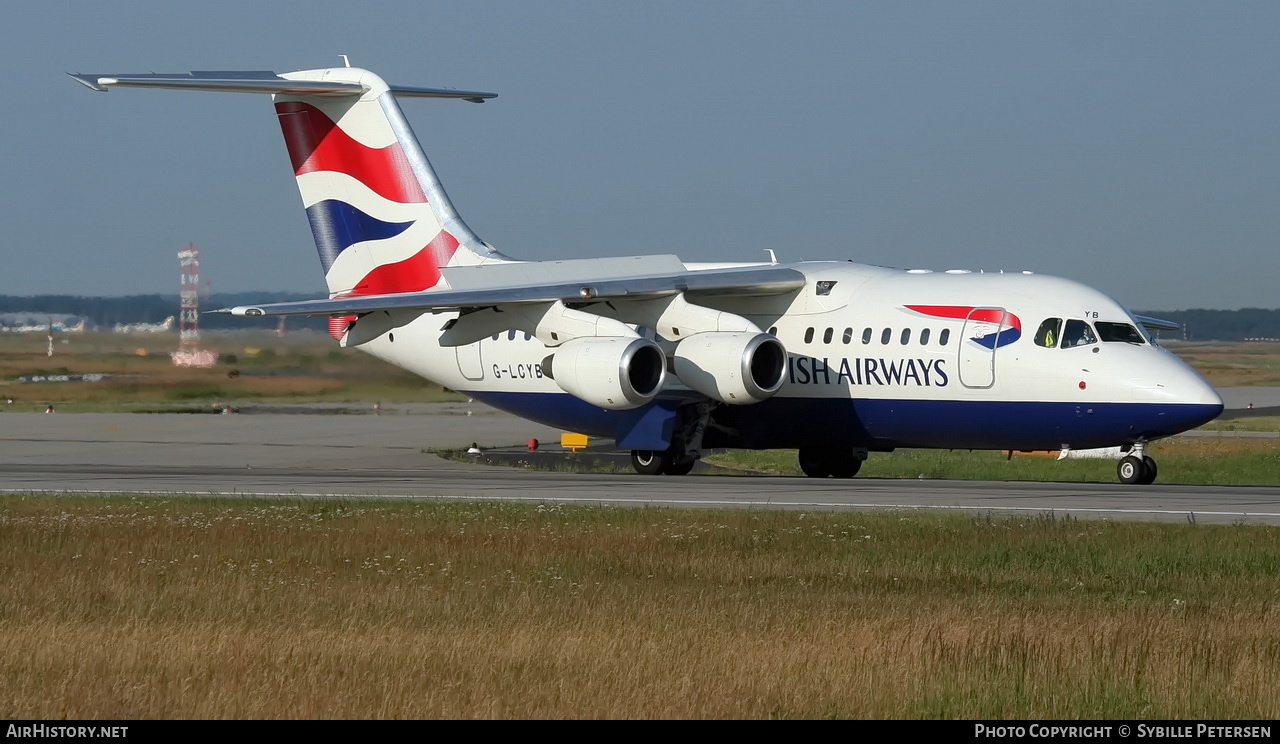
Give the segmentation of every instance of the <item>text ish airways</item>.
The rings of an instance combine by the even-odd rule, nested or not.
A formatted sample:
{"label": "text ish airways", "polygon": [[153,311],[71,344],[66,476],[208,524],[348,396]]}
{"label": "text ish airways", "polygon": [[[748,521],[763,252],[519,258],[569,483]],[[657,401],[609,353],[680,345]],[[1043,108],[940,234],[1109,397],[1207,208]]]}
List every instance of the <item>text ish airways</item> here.
{"label": "text ish airways", "polygon": [[788,381],[793,384],[944,387],[948,385],[949,377],[945,369],[945,359],[927,359],[844,358],[834,360],[804,356],[791,356],[789,360]]}

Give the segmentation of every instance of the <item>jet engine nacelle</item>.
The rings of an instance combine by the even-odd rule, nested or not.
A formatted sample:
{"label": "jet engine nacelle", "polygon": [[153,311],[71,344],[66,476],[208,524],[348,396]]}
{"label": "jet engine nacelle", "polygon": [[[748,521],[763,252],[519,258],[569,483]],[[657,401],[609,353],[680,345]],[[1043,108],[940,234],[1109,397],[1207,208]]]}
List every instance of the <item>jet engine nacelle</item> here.
{"label": "jet engine nacelle", "polygon": [[594,405],[615,410],[636,408],[650,402],[662,388],[666,372],[665,355],[655,341],[634,337],[579,337],[566,342],[542,362],[543,372],[554,380],[562,390]]}
{"label": "jet engine nacelle", "polygon": [[781,388],[787,368],[787,352],[781,342],[770,334],[746,332],[704,332],[689,337],[679,343],[673,356],[674,372],[685,385],[713,399],[732,404],[751,404],[766,400]]}

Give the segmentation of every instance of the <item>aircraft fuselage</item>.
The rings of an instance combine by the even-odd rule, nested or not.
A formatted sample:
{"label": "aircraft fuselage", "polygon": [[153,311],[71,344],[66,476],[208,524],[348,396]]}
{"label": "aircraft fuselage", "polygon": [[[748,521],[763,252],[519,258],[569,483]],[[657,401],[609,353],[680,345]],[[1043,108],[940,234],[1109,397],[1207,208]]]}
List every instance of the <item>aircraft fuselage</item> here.
{"label": "aircraft fuselage", "polygon": [[[783,387],[770,399],[751,405],[717,405],[703,441],[710,447],[773,448],[832,446],[885,450],[900,447],[1036,450],[1107,447],[1161,438],[1198,426],[1221,413],[1222,401],[1208,383],[1182,360],[1151,341],[1136,319],[1112,298],[1071,280],[1024,273],[932,272],[906,271],[841,262],[795,264],[809,280],[801,291],[777,297],[700,296],[694,302],[741,315],[776,336],[788,350]],[[616,439],[623,449],[662,449],[670,441],[655,420],[698,397],[671,374],[659,398],[636,410],[604,410],[565,393],[541,368],[550,350],[536,338],[512,329],[464,346],[441,347],[441,329],[454,313],[427,314],[360,347],[367,351],[440,384],[517,415],[563,429]],[[1084,331],[1085,339],[1063,338],[1063,333]],[[609,310],[588,305],[582,309],[607,315]]]}

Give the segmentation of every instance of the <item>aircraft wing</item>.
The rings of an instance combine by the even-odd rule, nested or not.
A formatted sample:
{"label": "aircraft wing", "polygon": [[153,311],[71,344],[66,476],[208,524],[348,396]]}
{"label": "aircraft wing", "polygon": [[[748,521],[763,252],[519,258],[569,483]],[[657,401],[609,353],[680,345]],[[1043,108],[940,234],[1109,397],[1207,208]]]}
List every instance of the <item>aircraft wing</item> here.
{"label": "aircraft wing", "polygon": [[[250,317],[315,315],[340,316],[385,311],[447,311],[532,303],[601,301],[613,299],[646,299],[685,293],[689,296],[706,295],[777,295],[803,288],[806,281],[804,273],[781,264],[689,271],[673,256],[649,256],[620,259],[586,259],[577,261],[509,263],[486,266],[442,268],[442,272],[451,289],[407,293],[347,296],[316,300],[233,307],[212,311]],[[632,262],[633,274],[606,273],[622,262]],[[670,269],[656,273],[634,273],[640,267]]]}
{"label": "aircraft wing", "polygon": [[1182,325],[1177,322],[1139,315],[1134,315],[1136,320],[1149,330],[1167,330],[1174,331],[1181,330]]}

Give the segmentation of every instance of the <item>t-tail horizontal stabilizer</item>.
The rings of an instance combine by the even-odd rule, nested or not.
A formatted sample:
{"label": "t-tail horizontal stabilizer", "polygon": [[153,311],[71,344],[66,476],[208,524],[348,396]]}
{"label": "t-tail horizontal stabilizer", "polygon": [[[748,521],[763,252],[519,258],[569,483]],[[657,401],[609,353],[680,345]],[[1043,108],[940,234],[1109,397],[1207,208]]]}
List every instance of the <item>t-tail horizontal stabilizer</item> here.
{"label": "t-tail horizontal stabilizer", "polygon": [[[66,73],[78,82],[95,91],[106,92],[112,87],[131,87],[270,94],[311,95],[360,95],[374,88],[372,84],[321,80],[301,80],[289,79],[271,71],[193,71],[188,73],[110,74]],[[493,93],[475,91],[388,85],[389,90],[399,96],[414,97],[453,98],[478,103],[497,96]]]}

